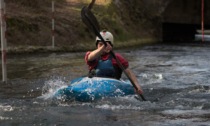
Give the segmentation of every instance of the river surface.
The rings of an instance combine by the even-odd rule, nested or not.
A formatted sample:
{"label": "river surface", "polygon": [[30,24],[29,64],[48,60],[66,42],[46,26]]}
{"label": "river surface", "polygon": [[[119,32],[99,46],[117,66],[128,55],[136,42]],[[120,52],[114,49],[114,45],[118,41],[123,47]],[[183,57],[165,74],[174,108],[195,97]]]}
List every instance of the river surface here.
{"label": "river surface", "polygon": [[[7,84],[0,82],[0,125],[9,126],[13,125],[16,126],[92,126],[210,126],[210,45],[186,45],[151,45],[133,49],[115,50],[115,52],[119,52],[130,61],[130,67],[136,75],[144,91],[144,96],[149,101],[142,101],[135,98],[135,96],[130,96],[114,98],[108,98],[94,102],[58,101],[51,99],[52,94],[58,89],[63,86],[68,85],[70,80],[87,74],[88,70],[84,62],[84,58],[85,52],[77,53],[54,53],[19,55],[9,55],[7,60],[8,78]],[[126,80],[125,76],[122,77]]]}

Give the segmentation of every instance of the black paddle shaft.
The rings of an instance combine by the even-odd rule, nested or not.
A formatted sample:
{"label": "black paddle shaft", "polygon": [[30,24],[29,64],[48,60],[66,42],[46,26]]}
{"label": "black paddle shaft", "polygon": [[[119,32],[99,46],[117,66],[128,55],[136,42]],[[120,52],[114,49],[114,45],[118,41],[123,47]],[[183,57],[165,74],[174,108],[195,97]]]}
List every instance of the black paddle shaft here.
{"label": "black paddle shaft", "polygon": [[[83,7],[81,12],[82,20],[86,26],[92,30],[95,34],[95,35],[99,37],[102,42],[106,45],[107,45],[105,41],[101,35],[99,31],[100,31],[99,25],[97,20],[95,16],[92,13],[89,8],[85,6],[86,7]],[[125,69],[124,67],[119,60],[115,55],[116,54],[112,51],[110,51],[110,53],[117,62],[117,63],[121,69],[128,78],[131,83],[136,90],[138,90],[137,86],[134,83],[128,75],[126,71],[125,73]],[[146,100],[142,94],[139,94],[142,99],[142,100],[146,101]]]}

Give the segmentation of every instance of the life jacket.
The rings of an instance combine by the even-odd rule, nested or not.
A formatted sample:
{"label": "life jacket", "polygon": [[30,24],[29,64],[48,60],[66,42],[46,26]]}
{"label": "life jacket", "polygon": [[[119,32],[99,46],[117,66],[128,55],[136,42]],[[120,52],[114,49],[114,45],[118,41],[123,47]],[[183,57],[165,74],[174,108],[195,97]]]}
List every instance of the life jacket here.
{"label": "life jacket", "polygon": [[97,65],[92,69],[89,71],[88,76],[88,77],[92,78],[93,77],[106,77],[110,78],[119,79],[121,78],[122,72],[121,68],[117,67],[119,66],[114,66],[112,62],[113,56],[111,55],[109,55],[108,59],[104,60],[101,59],[101,57],[97,59],[98,61],[97,60]]}
{"label": "life jacket", "polygon": [[103,60],[100,58],[97,65],[95,69],[95,76],[100,77],[104,77],[115,78],[116,76],[115,68],[114,67],[112,63],[112,56],[108,56],[110,57],[106,60]]}

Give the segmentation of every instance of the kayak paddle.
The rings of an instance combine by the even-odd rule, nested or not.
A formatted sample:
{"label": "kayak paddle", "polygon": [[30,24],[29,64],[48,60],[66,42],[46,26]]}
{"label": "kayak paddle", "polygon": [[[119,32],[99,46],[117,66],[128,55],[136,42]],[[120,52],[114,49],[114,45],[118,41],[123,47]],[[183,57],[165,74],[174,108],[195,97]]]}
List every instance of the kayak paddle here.
{"label": "kayak paddle", "polygon": [[[95,33],[95,35],[99,37],[106,46],[106,43],[102,36],[101,35],[99,31],[100,31],[99,24],[96,18],[90,10],[92,7],[95,1],[96,0],[92,0],[92,1],[88,7],[86,7],[86,6],[82,8],[81,13],[82,20],[85,25]],[[138,90],[137,86],[134,83],[125,71],[125,70],[124,66],[120,63],[119,59],[116,57],[114,52],[113,51],[112,49],[110,52],[110,53],[117,62],[119,66],[124,73],[127,77],[135,89]],[[143,95],[144,94],[139,94],[143,101],[147,101],[146,100]]]}

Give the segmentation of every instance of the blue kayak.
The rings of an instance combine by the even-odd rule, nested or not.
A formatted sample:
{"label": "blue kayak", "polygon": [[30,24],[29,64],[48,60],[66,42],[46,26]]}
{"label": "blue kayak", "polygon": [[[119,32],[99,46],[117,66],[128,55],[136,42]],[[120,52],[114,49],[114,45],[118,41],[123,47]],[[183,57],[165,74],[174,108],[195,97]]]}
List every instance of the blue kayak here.
{"label": "blue kayak", "polygon": [[54,95],[54,97],[64,100],[71,100],[87,102],[92,101],[98,100],[107,97],[115,97],[122,96],[131,95],[135,94],[133,86],[129,83],[124,81],[108,78],[95,77],[91,78],[87,77],[81,77],[71,81],[69,86],[59,89]]}

